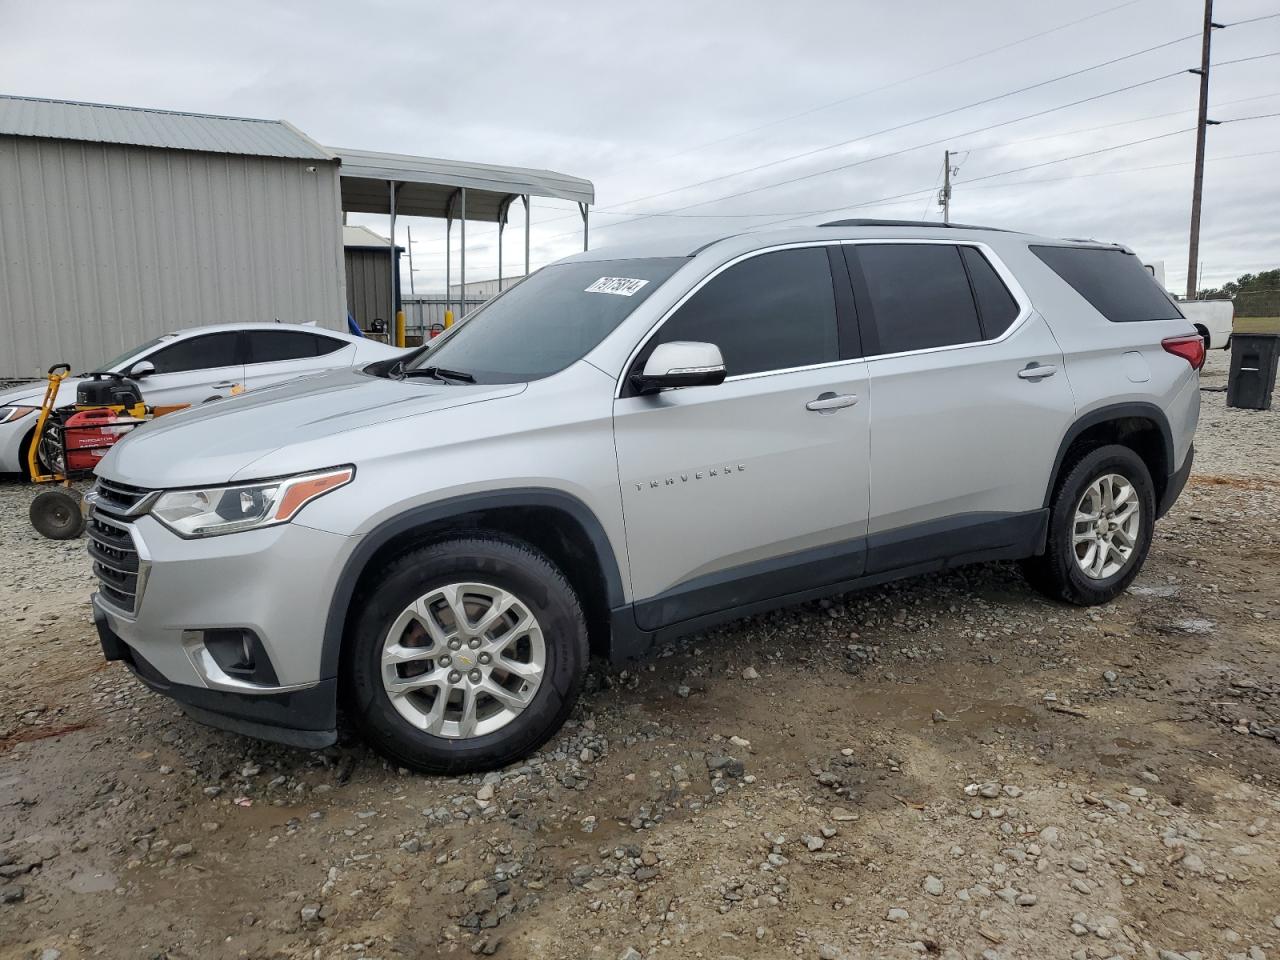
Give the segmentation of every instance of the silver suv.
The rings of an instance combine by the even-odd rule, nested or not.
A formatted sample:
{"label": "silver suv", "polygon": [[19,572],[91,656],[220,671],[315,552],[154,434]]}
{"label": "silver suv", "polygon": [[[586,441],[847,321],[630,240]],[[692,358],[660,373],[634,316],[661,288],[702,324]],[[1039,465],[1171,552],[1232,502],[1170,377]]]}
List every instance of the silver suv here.
{"label": "silver suv", "polygon": [[1191,466],[1203,340],[1127,248],[987,229],[846,220],[826,225],[577,254],[533,274],[416,354],[268,388],[158,420],[119,443],[99,466],[88,548],[101,587],[92,600],[104,651],[201,721],[305,747],[332,744],[340,700],[371,744],[399,765],[449,773],[505,765],[549,739],[572,709],[592,650],[616,659],[640,656],[668,638],[777,606],[979,560],[1020,559],[1031,584],[1057,600],[1090,605],[1110,601],[1134,579],[1150,547],[1153,525],[1179,495]]}

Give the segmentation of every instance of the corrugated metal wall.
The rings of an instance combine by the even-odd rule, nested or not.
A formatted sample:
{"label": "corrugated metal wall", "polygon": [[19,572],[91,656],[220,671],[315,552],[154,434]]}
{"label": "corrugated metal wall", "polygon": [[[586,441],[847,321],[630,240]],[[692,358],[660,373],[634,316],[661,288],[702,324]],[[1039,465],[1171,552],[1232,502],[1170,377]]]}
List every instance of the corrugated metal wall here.
{"label": "corrugated metal wall", "polygon": [[202,324],[251,321],[314,322],[335,329],[345,329],[343,257],[336,167],[326,163],[0,136],[0,377],[42,374],[52,362],[69,361],[75,370],[89,369],[161,333]]}
{"label": "corrugated metal wall", "polygon": [[406,313],[406,332],[414,334],[424,334],[433,325],[443,327],[445,310],[452,310],[456,321],[487,301],[477,298],[469,298],[463,303],[454,298],[447,298],[436,295],[420,295],[416,297],[407,296],[402,298],[403,306]]}
{"label": "corrugated metal wall", "polygon": [[390,258],[388,249],[372,249],[349,247],[345,252],[346,297],[347,309],[363,329],[369,329],[372,319],[381,318],[391,328],[395,310],[391,307],[390,272]]}

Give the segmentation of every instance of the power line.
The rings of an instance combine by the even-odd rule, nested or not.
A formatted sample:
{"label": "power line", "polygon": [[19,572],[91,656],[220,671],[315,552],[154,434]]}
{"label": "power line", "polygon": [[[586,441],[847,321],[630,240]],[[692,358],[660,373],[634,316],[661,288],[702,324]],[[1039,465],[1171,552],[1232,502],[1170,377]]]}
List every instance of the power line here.
{"label": "power line", "polygon": [[[957,134],[952,134],[926,142],[793,177],[785,180],[772,182],[729,194],[662,211],[639,212],[634,214],[603,212],[607,216],[630,216],[628,220],[602,226],[598,229],[607,229],[627,223],[637,222],[656,216],[663,216],[796,183],[874,162],[899,156],[919,150],[940,145],[959,138],[971,136],[1027,120],[1036,118],[1183,75],[1183,69],[1059,105]],[[552,235],[544,240],[557,239],[577,232],[577,231]],[[713,218],[719,215],[702,215]]]}
{"label": "power line", "polygon": [[[660,215],[684,219],[755,219],[773,217],[785,217],[753,226],[747,229],[759,229],[808,216],[829,215],[843,211],[916,200],[922,196],[931,201],[936,193],[937,181],[933,185],[866,201],[861,201],[830,208],[799,212],[767,212],[688,216],[680,214]],[[1192,165],[1193,161],[1179,161],[1170,163],[1087,173],[1074,174],[1058,177],[1029,179],[1005,183],[986,182],[979,184],[973,181],[968,182],[974,190],[1004,189],[1024,186],[1151,171]],[[1221,162],[1255,158],[1280,154],[1279,149],[1206,158],[1206,162]],[[991,177],[1007,175],[1016,171],[1004,171]],[[1064,162],[1077,157],[1065,157],[1053,162]]]}
{"label": "power line", "polygon": [[[852,138],[805,151],[725,174],[612,204],[595,208],[592,212],[596,214],[607,214],[619,208],[730,179],[826,152],[889,133],[897,132],[904,129],[998,101],[1064,80],[1070,79],[1198,37],[1199,33],[1193,33],[1083,68],[930,115]],[[1180,75],[1184,71],[1177,71],[1158,80]],[[542,222],[547,223],[569,218],[565,216]],[[554,239],[567,234],[557,234],[548,239]],[[1113,93],[1134,88],[1126,87]],[[729,199],[739,195],[734,194],[723,199]],[[642,213],[637,215],[642,218],[646,215]],[[931,146],[942,141],[934,141]]]}
{"label": "power line", "polygon": [[1280,50],[1272,52],[1212,63],[1211,67],[1217,67],[1259,60],[1277,56],[1280,56]]}
{"label": "power line", "polygon": [[[1099,148],[1065,157],[1044,161],[974,178],[964,181],[966,185],[1029,170],[1036,169],[1070,160],[1085,158],[1169,138],[1180,134],[1194,131],[1197,128],[1193,126],[1120,144]],[[1280,117],[1280,112],[1249,116],[1220,121],[1224,124]]]}
{"label": "power line", "polygon": [[[1039,32],[933,68],[929,70],[906,77],[749,128],[691,147],[667,156],[677,157],[779,125],[797,119],[840,106],[879,92],[939,73],[948,69],[981,59],[1133,5],[1140,0],[1127,0],[1125,2]],[[640,201],[632,200],[612,205],[617,206]]]}
{"label": "power line", "polygon": [[[675,208],[670,211],[656,211],[631,213],[614,211],[619,207],[672,194],[807,157],[878,136],[984,105],[1063,80],[1071,78],[1180,43],[1200,35],[1194,33],[1062,75],[1032,84],[988,98],[851,139],[775,160],[770,162],[668,190],[596,208],[592,212],[597,215],[612,216],[627,216],[631,219],[603,225],[597,229],[605,229],[662,215],[668,215],[712,203],[718,202],[848,169],[855,166],[897,156],[916,150],[938,145],[957,136],[969,136],[1058,111],[1182,75],[1181,70],[1052,108],[927,143],[807,174],[802,176]],[[1126,3],[1030,36],[1003,46],[867,91],[792,116],[797,117],[935,73],[1074,25],[1130,5]],[[1277,56],[1277,52],[1219,62],[1216,67]],[[1234,22],[1225,26],[1231,27],[1280,17],[1280,12]],[[578,234],[575,230],[544,238],[542,242]],[[541,221],[545,224],[571,218],[572,214]],[[793,117],[789,117],[762,126],[768,127]],[[1175,115],[1185,111],[1176,111],[1161,116]],[[428,241],[438,247],[440,240]],[[707,215],[708,219],[719,218],[715,215]]]}
{"label": "power line", "polygon": [[[1123,149],[1152,142],[1188,132],[1195,128],[1184,128],[1158,135],[1094,150],[1002,171],[967,180],[966,184],[989,180],[1028,170]],[[771,226],[803,218],[807,216],[832,213],[847,208],[842,206],[818,211],[812,211],[797,215],[793,215],[758,226]]]}
{"label": "power line", "polygon": [[[1069,175],[1060,177],[1040,178],[1016,181],[1011,183],[986,183],[974,185],[968,188],[974,190],[997,189],[1027,185],[1061,182],[1079,179],[1093,178],[1182,167],[1193,165],[1194,161],[1178,161],[1169,163]],[[1280,149],[1206,158],[1206,163],[1211,162],[1246,159],[1280,154]]]}
{"label": "power line", "polygon": [[1198,32],[1171,40],[1064,74],[932,114],[848,139],[797,153],[739,170],[656,193],[610,205],[607,210],[661,197],[788,163],[886,134],[895,132],[981,106],[985,106],[1016,95],[1079,76],[1171,46],[1199,36]]}
{"label": "power line", "polygon": [[[971,152],[1006,148],[1012,146],[1109,129],[1196,112],[1194,108],[1134,118],[1083,128],[1079,128],[994,144],[982,144],[968,148]],[[1227,106],[1273,98],[1280,96],[1280,90],[1273,93],[1224,101],[1211,105],[1211,110]]]}
{"label": "power line", "polygon": [[[1189,166],[1194,161],[1179,161],[1170,163],[1087,173],[1072,174],[1060,177],[1040,178],[1001,183],[968,181],[965,186],[975,190],[1002,189],[1026,185],[1059,182]],[[933,186],[919,188],[902,194],[830,208],[806,211],[800,213],[762,212],[750,214],[732,214],[716,215],[717,218],[749,218],[784,217],[791,219],[829,214],[845,210],[886,203],[928,194],[931,199],[938,186],[936,182]],[[1280,149],[1207,158],[1205,162],[1214,162],[1247,159],[1280,154]],[[1060,158],[1053,163],[1079,158],[1074,156]],[[1008,175],[1017,171],[1004,171],[991,177]],[[771,223],[780,223],[786,220],[776,220]],[[760,227],[772,225],[763,223]]]}
{"label": "power line", "polygon": [[[1143,0],[1127,0],[1119,4],[992,48],[843,98],[823,104],[680,151],[657,159],[668,159],[696,151],[840,105],[998,53],[1134,5]],[[667,195],[704,184],[691,184],[664,192],[633,198],[593,209],[594,214],[608,215],[611,210]],[[541,221],[543,225],[572,218],[575,214],[568,214]],[[443,240],[420,241],[433,246],[439,246]],[[568,234],[557,234],[545,239],[555,239]],[[824,149],[832,149],[846,144],[837,144]],[[1090,69],[1097,69],[1108,64],[1101,64]],[[1043,82],[1049,84],[1062,77]],[[725,174],[725,178],[739,174]],[[926,118],[916,122],[925,122]]]}
{"label": "power line", "polygon": [[[952,135],[914,146],[789,178],[664,211],[652,211],[635,214],[630,220],[605,225],[599,229],[607,229],[629,223],[639,222],[654,216],[665,215],[740,197],[845,170],[868,163],[897,156],[950,141],[960,137],[970,136],[1100,99],[1182,75],[1186,72],[1180,69],[1171,73],[1019,117],[989,125],[956,135]],[[1280,51],[1221,62],[1218,66],[1280,56]],[[558,234],[546,239],[555,239],[569,234]]]}
{"label": "power line", "polygon": [[1271,19],[1280,18],[1280,12],[1264,15],[1233,22],[1221,25],[1224,28],[1238,26]]}
{"label": "power line", "polygon": [[[612,208],[601,207],[594,210],[597,215],[626,216],[631,218],[617,223],[603,225],[600,230],[657,217],[674,217],[686,210],[748,195],[841,171],[872,162],[897,156],[917,150],[938,145],[949,140],[973,135],[1049,114],[1120,93],[1146,86],[1181,75],[1186,71],[1180,70],[1043,110],[969,131],[879,155],[744,190],[739,192],[694,203],[664,211],[639,212],[634,214],[608,212]],[[623,206],[715,182],[806,157],[887,133],[893,132],[980,106],[1086,73],[1191,39],[1200,34],[1190,34],[1079,70],[954,108],[845,141],[808,151],[739,171],[643,197],[621,202],[611,207]],[[1164,138],[1187,130],[1182,130],[1082,154],[990,175],[965,182],[967,184],[1072,159],[1076,159]],[[775,222],[785,222],[817,214],[881,203],[922,193],[922,190],[915,190],[908,193],[865,203],[796,214]],[[1280,55],[1280,51],[1222,61],[1213,66],[1223,66],[1259,60]],[[764,214],[715,215],[699,214],[688,219],[755,218]],[[1232,26],[1280,17],[1278,13],[1236,22]],[[545,238],[542,242],[578,234],[575,230]],[[1258,117],[1235,118],[1238,120],[1259,119],[1275,115],[1269,114]],[[1176,111],[1167,115],[1173,115],[1186,111]],[[567,218],[559,217],[545,223]],[[1242,99],[1263,99],[1259,97]],[[930,187],[927,191],[932,192],[934,188]]]}
{"label": "power line", "polygon": [[[1190,127],[1136,140],[1001,171],[964,181],[966,185],[973,184],[1072,160],[1081,159],[1149,143],[1193,131],[1196,127]],[[789,215],[784,218],[756,225],[760,228],[788,222],[806,217],[831,213],[864,205],[854,204]],[[1233,119],[1222,123],[1239,122],[1277,117],[1280,113],[1273,113]],[[920,194],[921,190],[917,189],[908,193],[882,199],[899,199]]]}

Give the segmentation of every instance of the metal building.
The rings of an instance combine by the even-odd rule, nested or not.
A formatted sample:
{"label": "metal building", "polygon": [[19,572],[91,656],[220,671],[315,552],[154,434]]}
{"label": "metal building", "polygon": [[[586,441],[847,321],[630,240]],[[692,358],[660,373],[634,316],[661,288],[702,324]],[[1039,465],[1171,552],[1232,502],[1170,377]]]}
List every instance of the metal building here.
{"label": "metal building", "polygon": [[394,256],[397,269],[392,270],[392,260],[389,254],[390,241],[366,226],[343,226],[346,298],[347,312],[363,330],[370,330],[375,319],[382,319],[390,330],[397,308],[391,297],[393,276],[397,281],[396,290],[398,295],[399,261],[405,249],[397,245]]}
{"label": "metal building", "polygon": [[[91,369],[163,332],[202,324],[247,321],[311,322],[337,329],[347,328],[346,265],[341,228],[343,212],[386,213],[393,238],[398,215],[444,219],[447,263],[452,263],[453,226],[459,224],[460,280],[466,280],[466,222],[476,220],[499,223],[499,248],[511,205],[523,203],[525,264],[529,268],[529,198],[546,196],[574,202],[582,217],[584,248],[594,188],[590,181],[544,170],[323,147],[286,122],[0,95],[0,379],[39,376],[53,362],[66,361],[77,370]],[[383,246],[385,294],[372,307],[378,317],[383,303],[399,302],[399,250]],[[471,302],[459,297],[457,317]],[[394,311],[384,316],[393,331]]]}
{"label": "metal building", "polygon": [[175,328],[234,321],[314,322],[340,330],[344,325],[344,281],[338,160],[288,123],[0,96],[0,377],[40,375],[52,361],[69,361],[75,370],[91,369],[129,348]]}

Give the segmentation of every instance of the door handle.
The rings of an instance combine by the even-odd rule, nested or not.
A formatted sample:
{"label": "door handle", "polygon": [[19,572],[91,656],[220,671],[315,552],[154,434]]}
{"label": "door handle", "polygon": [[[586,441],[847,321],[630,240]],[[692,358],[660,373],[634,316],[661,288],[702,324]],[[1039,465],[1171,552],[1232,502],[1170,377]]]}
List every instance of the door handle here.
{"label": "door handle", "polygon": [[213,389],[229,389],[239,385],[233,381],[225,381],[211,385]]}
{"label": "door handle", "polygon": [[857,403],[859,399],[857,395],[839,395],[829,392],[822,394],[817,398],[806,403],[806,410],[822,413],[832,413],[839,409],[851,406]]}
{"label": "door handle", "polygon": [[1032,362],[1018,372],[1018,377],[1026,380],[1037,381],[1054,375],[1057,371],[1057,366],[1050,364],[1041,364]]}

